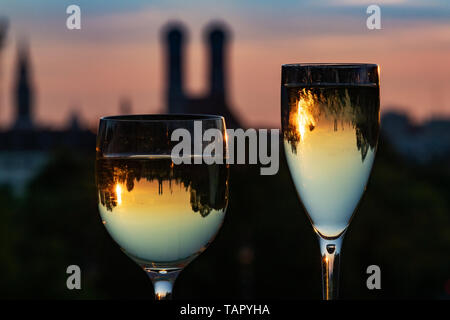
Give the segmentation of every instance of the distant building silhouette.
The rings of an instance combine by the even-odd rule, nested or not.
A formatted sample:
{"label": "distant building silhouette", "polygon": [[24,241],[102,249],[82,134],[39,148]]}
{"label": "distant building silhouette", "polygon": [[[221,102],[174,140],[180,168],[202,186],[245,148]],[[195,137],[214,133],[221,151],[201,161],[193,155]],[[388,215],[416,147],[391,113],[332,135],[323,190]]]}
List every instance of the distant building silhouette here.
{"label": "distant building silhouette", "polygon": [[186,37],[186,30],[184,26],[179,23],[168,25],[164,32],[164,37],[167,47],[166,61],[167,67],[167,77],[166,75],[167,87],[166,92],[168,113],[214,114],[222,115],[226,121],[227,127],[233,128],[240,127],[239,122],[233,114],[229,107],[226,72],[227,68],[226,54],[227,44],[229,37],[229,33],[223,24],[216,23],[212,24],[206,29],[205,38],[209,47],[209,76],[208,80],[209,88],[208,92],[202,97],[188,97],[184,89],[184,52]]}
{"label": "distant building silhouette", "polygon": [[383,115],[381,127],[383,135],[392,145],[399,154],[411,161],[420,164],[426,164],[433,161],[442,161],[450,158],[450,119],[432,119],[420,125],[414,125],[410,120],[406,114],[394,112],[389,112]]}
{"label": "distant building silhouette", "polygon": [[126,97],[124,97],[120,99],[119,106],[119,112],[121,115],[125,115],[133,113],[132,112],[132,103],[130,99]]}
{"label": "distant building silhouette", "polygon": [[78,114],[76,111],[72,111],[71,115],[67,124],[67,129],[73,132],[77,132],[81,130],[82,126],[80,122],[80,119]]}

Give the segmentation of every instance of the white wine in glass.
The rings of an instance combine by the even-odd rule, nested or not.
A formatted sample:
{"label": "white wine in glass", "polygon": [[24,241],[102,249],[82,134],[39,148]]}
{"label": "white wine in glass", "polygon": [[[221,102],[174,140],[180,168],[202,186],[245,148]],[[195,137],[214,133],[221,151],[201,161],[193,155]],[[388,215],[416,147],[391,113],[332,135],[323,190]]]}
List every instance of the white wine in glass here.
{"label": "white wine in glass", "polygon": [[173,144],[170,138],[170,133],[179,128],[191,131],[194,121],[201,121],[204,127],[226,131],[222,117],[180,115],[154,116],[146,116],[102,117],[98,138],[96,171],[99,211],[104,225],[111,236],[120,246],[125,253],[146,271],[153,283],[157,300],[171,298],[173,284],[180,271],[190,262],[207,248],[222,225],[228,201],[228,164],[193,164],[175,164],[171,155]]}
{"label": "white wine in glass", "polygon": [[376,150],[379,131],[379,90],[378,69],[377,65],[343,64],[299,64],[282,66],[282,122],[284,149],[288,165],[298,194],[315,231],[319,237],[323,263],[323,299],[332,299],[337,297],[339,257],[344,234],[363,194],[372,168]]}

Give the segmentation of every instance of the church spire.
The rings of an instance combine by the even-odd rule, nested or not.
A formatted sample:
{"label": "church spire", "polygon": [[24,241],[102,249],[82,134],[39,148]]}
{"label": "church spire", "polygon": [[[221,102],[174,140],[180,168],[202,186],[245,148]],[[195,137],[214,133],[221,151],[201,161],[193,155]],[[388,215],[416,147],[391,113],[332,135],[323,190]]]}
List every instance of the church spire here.
{"label": "church spire", "polygon": [[32,112],[34,99],[33,90],[31,82],[29,55],[28,43],[22,42],[18,48],[17,69],[15,87],[15,96],[16,120],[15,119],[14,129],[21,130],[29,130],[33,129],[32,116]]}
{"label": "church spire", "polygon": [[8,27],[8,21],[6,18],[2,17],[0,17],[0,53],[4,44],[6,36],[6,32]]}

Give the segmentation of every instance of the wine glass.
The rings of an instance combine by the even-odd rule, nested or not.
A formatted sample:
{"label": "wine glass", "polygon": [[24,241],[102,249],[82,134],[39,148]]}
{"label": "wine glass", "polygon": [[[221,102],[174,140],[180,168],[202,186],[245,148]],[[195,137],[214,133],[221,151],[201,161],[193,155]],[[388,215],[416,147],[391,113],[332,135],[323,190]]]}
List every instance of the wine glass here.
{"label": "wine glass", "polygon": [[[100,119],[96,150],[96,175],[98,195],[98,206],[102,221],[109,234],[127,255],[145,270],[152,282],[157,300],[171,299],[172,295],[172,287],[181,270],[207,248],[222,225],[228,201],[228,166],[225,162],[206,164],[203,151],[207,143],[197,136],[209,129],[215,129],[225,136],[226,129],[224,120],[221,116],[198,115],[129,115],[105,117]],[[191,139],[187,144],[195,154],[181,154],[177,160],[171,151],[181,140],[172,141],[172,133],[179,128],[189,134]],[[183,159],[196,160],[189,163],[176,164]],[[226,139],[223,139],[223,150],[226,150]]]}
{"label": "wine glass", "polygon": [[337,298],[338,292],[339,262],[343,238],[352,217],[363,194],[371,171],[376,151],[379,132],[379,67],[373,64],[288,64],[282,66],[281,99],[281,111],[284,148],[288,166],[298,194],[305,210],[319,239],[322,261],[322,275],[323,299],[328,300]]}

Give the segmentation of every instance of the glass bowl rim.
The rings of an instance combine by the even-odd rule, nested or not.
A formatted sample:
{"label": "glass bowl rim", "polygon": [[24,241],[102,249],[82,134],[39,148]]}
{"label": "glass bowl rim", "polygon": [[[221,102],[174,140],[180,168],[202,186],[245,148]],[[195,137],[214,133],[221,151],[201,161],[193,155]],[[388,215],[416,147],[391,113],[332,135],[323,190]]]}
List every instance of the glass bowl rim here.
{"label": "glass bowl rim", "polygon": [[289,64],[282,64],[283,69],[284,68],[305,67],[316,67],[341,68],[351,68],[372,67],[378,67],[378,65],[373,63],[291,63]]}
{"label": "glass bowl rim", "polygon": [[175,113],[171,114],[163,113],[161,114],[140,114],[120,115],[104,116],[100,118],[100,121],[130,122],[166,122],[199,121],[214,121],[218,120],[222,121],[224,119],[221,115],[201,114]]}

